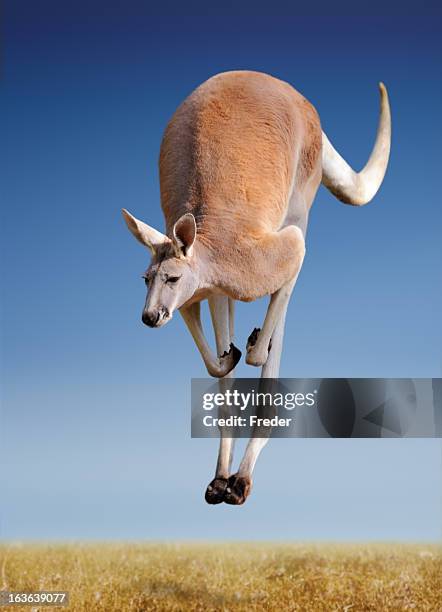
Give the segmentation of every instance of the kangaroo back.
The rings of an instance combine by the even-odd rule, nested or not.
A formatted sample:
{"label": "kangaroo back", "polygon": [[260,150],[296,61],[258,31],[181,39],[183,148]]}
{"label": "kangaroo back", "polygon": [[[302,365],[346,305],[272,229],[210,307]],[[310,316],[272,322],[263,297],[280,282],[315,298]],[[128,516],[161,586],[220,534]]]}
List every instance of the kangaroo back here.
{"label": "kangaroo back", "polygon": [[162,205],[168,231],[183,213],[192,212],[197,220],[199,237],[208,241],[219,240],[221,226],[223,241],[228,240],[230,236],[256,236],[279,228],[286,214],[288,201],[295,181],[300,182],[306,181],[319,159],[322,135],[318,116],[312,105],[289,85],[271,76],[254,72],[240,71],[219,74],[202,84],[181,104],[166,128],[160,151],[160,181]]}

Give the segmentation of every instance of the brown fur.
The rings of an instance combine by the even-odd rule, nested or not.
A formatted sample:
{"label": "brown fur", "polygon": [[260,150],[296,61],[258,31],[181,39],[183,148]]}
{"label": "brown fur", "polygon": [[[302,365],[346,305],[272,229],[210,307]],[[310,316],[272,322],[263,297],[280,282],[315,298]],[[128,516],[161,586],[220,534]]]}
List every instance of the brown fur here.
{"label": "brown fur", "polygon": [[292,276],[303,247],[293,226],[278,232],[286,216],[288,201],[295,180],[298,190],[307,189],[309,180],[314,174],[320,182],[321,125],[317,113],[311,104],[291,86],[271,76],[256,72],[238,71],[219,74],[202,84],[178,108],[167,127],[162,142],[159,161],[161,197],[168,235],[177,219],[186,212],[193,212],[198,230],[195,251],[202,257],[209,258],[216,286],[233,298],[247,301],[275,291]]}

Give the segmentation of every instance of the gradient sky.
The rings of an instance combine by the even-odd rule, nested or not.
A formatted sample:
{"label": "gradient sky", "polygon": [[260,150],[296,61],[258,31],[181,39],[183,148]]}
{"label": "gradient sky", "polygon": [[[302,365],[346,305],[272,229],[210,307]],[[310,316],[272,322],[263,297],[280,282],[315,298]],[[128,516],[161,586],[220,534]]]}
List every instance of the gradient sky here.
{"label": "gradient sky", "polygon": [[[161,2],[155,11],[148,2],[76,2],[7,0],[4,4],[1,135],[2,205],[2,293],[1,536],[5,538],[59,538],[433,539],[440,538],[441,498],[441,442],[436,440],[272,440],[259,459],[252,496],[243,508],[207,506],[202,497],[216,462],[216,442],[190,439],[190,378],[206,375],[202,362],[179,316],[162,330],[147,330],[139,320],[145,291],[141,276],[149,257],[127,232],[120,215],[121,206],[163,230],[156,163],[162,132],[173,111],[192,89],[211,75],[229,69],[258,69],[289,81],[317,106],[324,129],[339,151],[357,169],[365,163],[374,141],[378,109],[377,81],[383,80],[389,88],[393,118],[392,158],[385,181],[374,201],[362,210],[344,206],[321,187],[311,214],[305,263],[290,305],[281,377],[440,377],[442,333],[440,162],[441,122],[441,21],[435,1],[403,4],[370,3],[370,11],[348,4],[315,3],[310,13],[295,2],[258,4],[189,5]],[[237,345],[243,349],[250,331],[262,321],[265,302],[238,306]],[[242,363],[237,372],[244,377],[258,374]]]}

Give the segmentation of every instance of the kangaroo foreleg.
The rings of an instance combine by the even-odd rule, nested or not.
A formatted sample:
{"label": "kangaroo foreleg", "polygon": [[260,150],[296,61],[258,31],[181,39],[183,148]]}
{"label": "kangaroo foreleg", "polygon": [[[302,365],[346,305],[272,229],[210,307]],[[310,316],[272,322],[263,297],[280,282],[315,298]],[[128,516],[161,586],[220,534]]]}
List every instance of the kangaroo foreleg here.
{"label": "kangaroo foreleg", "polygon": [[205,337],[202,326],[200,312],[200,303],[198,302],[186,307],[181,308],[180,312],[195,342],[210,375],[219,378],[226,376],[235,366],[238,362],[241,356],[241,352],[231,343],[224,353],[217,357],[213,354],[210,348]]}
{"label": "kangaroo foreleg", "polygon": [[250,365],[257,366],[261,366],[266,363],[271,347],[271,339],[277,324],[285,314],[291,294],[302,266],[305,252],[304,240],[300,230],[296,250],[287,252],[287,258],[292,260],[292,277],[271,296],[270,303],[265,318],[262,329],[255,329],[249,337],[247,348],[246,362]]}

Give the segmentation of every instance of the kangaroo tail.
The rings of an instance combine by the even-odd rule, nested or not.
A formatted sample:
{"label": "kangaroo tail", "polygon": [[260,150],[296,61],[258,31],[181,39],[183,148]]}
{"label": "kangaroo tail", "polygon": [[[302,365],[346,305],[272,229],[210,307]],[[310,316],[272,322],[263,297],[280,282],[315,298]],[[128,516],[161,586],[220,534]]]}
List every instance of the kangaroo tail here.
{"label": "kangaroo tail", "polygon": [[380,83],[380,114],[377,134],[375,144],[369,159],[364,168],[358,173],[354,171],[333,147],[324,132],[322,132],[322,182],[338,199],[347,204],[358,206],[366,204],[373,198],[381,185],[387,168],[390,153],[391,135],[391,116],[387,91],[383,83]]}

